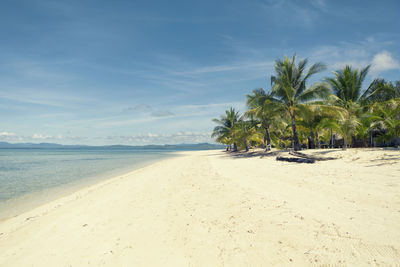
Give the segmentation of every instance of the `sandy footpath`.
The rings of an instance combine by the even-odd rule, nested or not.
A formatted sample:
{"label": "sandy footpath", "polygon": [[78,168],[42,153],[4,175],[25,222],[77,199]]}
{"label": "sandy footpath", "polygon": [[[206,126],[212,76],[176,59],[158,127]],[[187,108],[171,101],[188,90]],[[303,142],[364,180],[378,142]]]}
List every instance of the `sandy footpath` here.
{"label": "sandy footpath", "polygon": [[117,177],[79,191],[0,223],[0,266],[222,266],[369,266],[400,266],[400,150],[350,149],[346,151],[336,150],[322,150],[314,152],[320,156],[338,157],[336,160],[318,162],[314,164],[302,164],[276,161],[274,156],[247,155],[239,154],[235,156],[219,151],[184,152],[182,157],[167,159],[125,175]]}

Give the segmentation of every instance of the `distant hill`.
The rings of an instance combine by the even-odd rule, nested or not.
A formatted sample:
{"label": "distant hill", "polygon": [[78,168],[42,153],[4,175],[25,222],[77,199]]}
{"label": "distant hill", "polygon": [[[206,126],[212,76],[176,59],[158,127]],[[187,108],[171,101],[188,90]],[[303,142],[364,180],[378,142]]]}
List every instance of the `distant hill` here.
{"label": "distant hill", "polygon": [[0,142],[0,149],[6,149],[4,148],[13,149],[64,149],[80,149],[84,148],[89,149],[138,149],[161,150],[200,150],[221,149],[225,147],[225,146],[217,144],[202,143],[196,144],[188,144],[166,145],[156,145],[136,146],[120,145],[98,146],[76,145],[64,145],[52,143],[16,143]]}

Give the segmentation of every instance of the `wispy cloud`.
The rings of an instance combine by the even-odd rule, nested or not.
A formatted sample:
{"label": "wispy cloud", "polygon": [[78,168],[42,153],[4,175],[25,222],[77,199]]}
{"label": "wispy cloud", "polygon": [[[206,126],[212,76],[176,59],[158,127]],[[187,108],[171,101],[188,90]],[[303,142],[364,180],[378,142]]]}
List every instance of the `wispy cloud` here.
{"label": "wispy cloud", "polygon": [[186,71],[180,72],[174,72],[170,74],[186,76],[193,75],[197,75],[213,73],[226,72],[234,72],[238,71],[243,72],[249,72],[255,69],[266,68],[270,68],[273,64],[274,63],[269,60],[268,61],[248,62],[249,61],[238,62],[228,65],[223,65],[211,66],[201,67]]}
{"label": "wispy cloud", "polygon": [[9,72],[13,72],[17,76],[22,77],[25,79],[31,79],[38,80],[45,79],[63,81],[63,82],[70,81],[77,78],[69,73],[54,70],[55,67],[64,65],[73,62],[73,60],[67,60],[47,62],[39,62],[31,60],[23,59],[24,60],[18,59],[14,59],[4,64]]}
{"label": "wispy cloud", "polygon": [[155,117],[165,117],[172,116],[175,114],[170,111],[166,110],[158,110],[151,113],[151,115]]}
{"label": "wispy cloud", "polygon": [[[305,4],[294,1],[286,1],[282,0],[278,1],[274,1],[266,0],[267,1],[258,2],[257,5],[259,9],[264,11],[268,17],[268,19],[273,21],[281,26],[283,26],[307,29],[314,29],[315,23],[319,18],[320,14],[309,3]],[[321,0],[317,1],[312,1],[318,8],[324,7],[325,2]]]}
{"label": "wispy cloud", "polygon": [[70,108],[78,104],[86,104],[94,101],[93,99],[85,97],[68,94],[61,92],[57,92],[45,90],[39,90],[35,88],[18,87],[12,90],[4,91],[0,92],[0,100],[1,98],[27,104],[31,104],[47,106],[67,108]]}
{"label": "wispy cloud", "polygon": [[124,112],[139,112],[139,113],[152,111],[152,107],[150,105],[146,104],[138,104],[134,106],[131,106],[127,107],[122,110]]}
{"label": "wispy cloud", "polygon": [[324,8],[327,6],[327,0],[312,0],[311,2],[315,5],[319,7]]}
{"label": "wispy cloud", "polygon": [[153,117],[165,117],[172,116],[175,114],[174,113],[168,110],[164,109],[156,109],[151,106],[147,104],[138,104],[132,107],[128,107],[123,109],[123,112],[128,112],[134,114],[149,115]]}

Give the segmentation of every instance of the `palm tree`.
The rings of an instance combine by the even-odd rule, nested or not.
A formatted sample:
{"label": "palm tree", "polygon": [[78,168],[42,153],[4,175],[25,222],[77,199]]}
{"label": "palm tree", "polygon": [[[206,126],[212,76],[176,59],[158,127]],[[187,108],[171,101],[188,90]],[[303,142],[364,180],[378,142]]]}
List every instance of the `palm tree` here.
{"label": "palm tree", "polygon": [[277,105],[271,100],[272,92],[266,93],[262,88],[253,90],[253,94],[249,95],[250,94],[246,95],[247,99],[247,104],[249,109],[246,113],[247,116],[251,116],[255,117],[258,121],[261,128],[265,131],[264,140],[263,144],[266,149],[266,151],[270,150],[271,146],[271,133],[270,129],[272,125],[276,123],[278,118],[279,118],[280,112]]}
{"label": "palm tree", "polygon": [[307,59],[303,59],[296,66],[296,57],[295,55],[290,60],[287,56],[282,60],[275,60],[275,66],[276,76],[271,77],[272,90],[271,95],[271,101],[275,102],[280,104],[282,110],[284,110],[289,116],[291,120],[293,146],[294,150],[300,150],[300,144],[296,126],[296,115],[299,107],[314,100],[324,98],[329,95],[329,88],[322,83],[314,84],[310,87],[307,88],[307,82],[310,77],[326,68],[322,63],[313,64],[306,73]]}
{"label": "palm tree", "polygon": [[234,129],[236,125],[240,120],[240,115],[238,111],[231,107],[230,109],[225,111],[225,115],[223,115],[218,119],[213,119],[213,123],[214,122],[218,124],[214,129],[211,137],[217,137],[217,141],[231,146],[232,142],[234,146],[233,151],[237,151],[237,143],[233,140],[235,140],[234,135]]}
{"label": "palm tree", "polygon": [[347,65],[342,69],[334,72],[335,78],[326,78],[326,80],[330,86],[335,96],[332,101],[333,105],[339,108],[339,129],[344,141],[343,149],[347,149],[347,144],[352,144],[352,137],[360,123],[359,119],[364,111],[363,108],[372,98],[372,96],[378,87],[373,82],[368,89],[363,92],[362,85],[368,73],[370,66],[365,67],[360,70],[354,69],[351,66]]}
{"label": "palm tree", "polygon": [[301,127],[300,129],[308,133],[309,148],[321,147],[319,136],[319,134],[324,128],[329,128],[329,124],[330,120],[329,119],[333,117],[332,111],[325,107],[321,105],[306,105],[300,109],[299,108],[299,113],[300,119],[296,120],[296,124]]}
{"label": "palm tree", "polygon": [[[320,121],[317,127],[317,133],[319,133],[319,131],[323,131],[321,136],[317,135],[317,143],[319,149],[320,147],[320,139],[324,141],[325,143],[329,143],[329,147],[333,148],[334,146],[334,141],[333,130],[338,128],[338,126],[336,118],[336,111],[332,109],[331,113],[325,113],[327,116]],[[334,115],[332,114],[335,113]]]}
{"label": "palm tree", "polygon": [[262,133],[258,132],[253,122],[252,121],[248,121],[240,120],[237,124],[236,122],[234,129],[233,129],[235,141],[236,141],[244,148],[246,152],[249,151],[249,143],[250,141],[254,141],[258,143],[262,143]]}
{"label": "palm tree", "polygon": [[387,101],[391,99],[400,98],[400,81],[396,81],[394,85],[392,82],[387,82],[383,79],[375,79],[370,85],[364,94],[367,97],[364,97],[363,102],[364,105],[368,104],[372,104],[376,102],[382,102]]}
{"label": "palm tree", "polygon": [[347,65],[344,68],[344,69],[333,72],[335,76],[334,78],[326,78],[326,80],[330,85],[332,89],[337,101],[336,105],[340,106],[344,108],[349,108],[352,103],[359,103],[363,100],[366,99],[370,93],[367,89],[363,94],[362,89],[362,84],[365,78],[368,73],[370,66],[368,66],[360,70],[356,69],[353,70],[351,66]]}
{"label": "palm tree", "polygon": [[378,120],[383,127],[382,127],[386,132],[383,138],[387,141],[389,141],[393,138],[396,138],[397,143],[400,136],[400,98],[396,99],[392,99],[385,102],[375,104],[372,109],[373,113],[378,116],[377,122]]}
{"label": "palm tree", "polygon": [[287,148],[288,146],[288,139],[291,144],[290,140],[292,140],[292,132],[290,128],[291,128],[288,122],[288,118],[287,118],[286,114],[280,114],[284,116],[280,117],[277,117],[277,119],[271,126],[270,130],[271,140],[271,144],[272,144],[276,147],[283,148],[283,147]]}

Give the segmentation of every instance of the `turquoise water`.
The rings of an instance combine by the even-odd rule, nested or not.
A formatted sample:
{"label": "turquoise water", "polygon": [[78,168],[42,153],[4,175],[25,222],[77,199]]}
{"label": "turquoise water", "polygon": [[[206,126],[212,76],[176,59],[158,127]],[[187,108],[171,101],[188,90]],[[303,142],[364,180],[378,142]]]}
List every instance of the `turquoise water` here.
{"label": "turquoise water", "polygon": [[45,192],[50,189],[54,188],[58,188],[72,184],[83,183],[110,177],[114,175],[128,172],[155,161],[172,156],[172,152],[145,150],[90,149],[0,149],[0,204],[18,198],[35,193]]}

